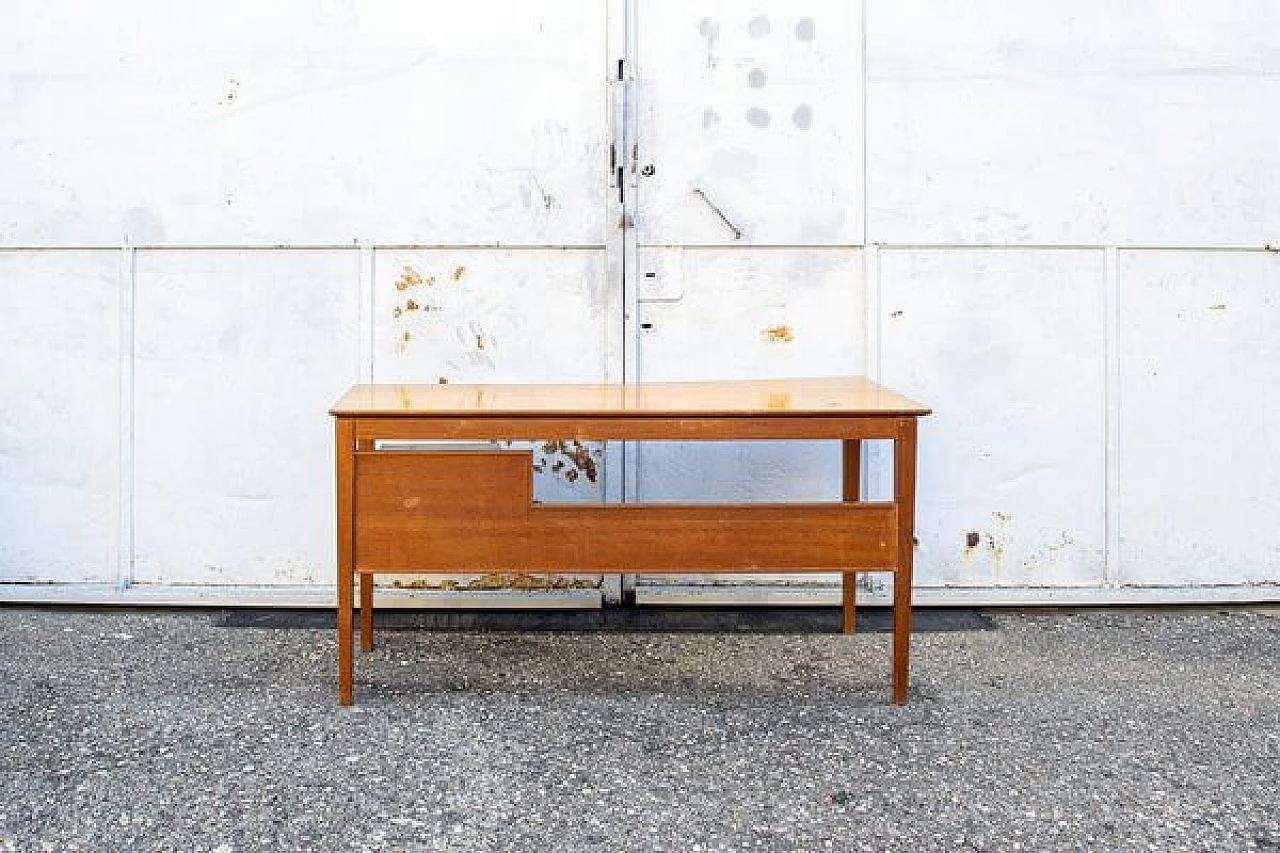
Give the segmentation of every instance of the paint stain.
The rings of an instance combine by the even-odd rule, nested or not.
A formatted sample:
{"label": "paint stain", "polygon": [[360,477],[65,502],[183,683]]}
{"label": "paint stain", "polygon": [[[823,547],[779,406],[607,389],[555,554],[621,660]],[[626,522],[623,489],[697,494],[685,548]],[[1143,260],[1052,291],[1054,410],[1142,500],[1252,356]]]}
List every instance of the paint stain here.
{"label": "paint stain", "polygon": [[792,342],[795,338],[793,330],[788,325],[775,325],[767,328],[763,330],[762,335],[766,341],[778,343],[785,342]]}
{"label": "paint stain", "polygon": [[810,42],[814,40],[815,36],[815,23],[813,18],[807,17],[798,20],[795,27],[795,37],[799,40],[805,42]]}
{"label": "paint stain", "polygon": [[904,310],[898,309],[890,312],[889,316],[892,318],[898,318],[903,316]]}
{"label": "paint stain", "polygon": [[1065,554],[1067,549],[1074,545],[1074,541],[1066,532],[1062,532],[1057,540],[1040,549],[1023,561],[1024,574],[1030,575],[1046,566],[1055,565]]}
{"label": "paint stain", "polygon": [[813,123],[813,111],[809,104],[800,104],[793,112],[791,118],[793,125],[800,129],[805,130],[809,129]]}
{"label": "paint stain", "polygon": [[226,107],[233,107],[239,98],[239,82],[237,78],[230,78],[228,82],[228,88],[222,99],[218,103],[219,106]]}
{"label": "paint stain", "polygon": [[460,281],[468,269],[464,266],[460,265],[453,270],[451,277],[454,283],[460,282]]}
{"label": "paint stain", "polygon": [[759,15],[748,22],[748,32],[752,38],[760,38],[765,36],[771,31],[771,24],[769,18],[763,15]]}
{"label": "paint stain", "polygon": [[543,443],[542,452],[546,455],[534,465],[534,470],[540,472],[546,471],[549,459],[551,473],[562,477],[568,482],[576,482],[582,475],[592,484],[598,480],[599,472],[596,460],[587,447],[579,440],[566,441],[562,440],[554,440]]}
{"label": "paint stain", "polygon": [[767,73],[763,69],[755,68],[749,72],[747,77],[749,86],[757,89],[762,88],[766,85],[768,77]]}
{"label": "paint stain", "polygon": [[403,499],[402,504],[405,509],[411,509],[419,506],[421,502],[421,497],[410,497]]}
{"label": "paint stain", "polygon": [[1224,311],[1227,309],[1227,305],[1224,303],[1216,303],[1208,307],[1210,311]]}
{"label": "paint stain", "polygon": [[992,565],[994,578],[998,581],[1002,576],[1006,551],[1009,539],[1009,526],[1012,516],[1006,512],[992,512],[993,529],[987,545]]}
{"label": "paint stain", "polygon": [[702,121],[703,130],[708,130],[716,124],[720,123],[721,119],[717,112],[711,108],[707,108],[703,110]]}
{"label": "paint stain", "polygon": [[758,107],[752,107],[746,112],[746,121],[756,127],[763,128],[768,127],[771,121],[771,116],[768,110]]}
{"label": "paint stain", "polygon": [[423,579],[406,581],[398,580],[392,583],[393,588],[406,589],[454,591],[476,591],[509,589],[530,591],[543,590],[584,589],[598,588],[598,581],[552,574],[540,575],[509,572],[486,573],[472,580],[462,581],[452,578],[436,581]]}
{"label": "paint stain", "polygon": [[420,286],[427,282],[415,269],[410,266],[405,266],[400,276],[395,282],[395,286],[398,291],[405,291],[412,287]]}
{"label": "paint stain", "polygon": [[397,306],[393,310],[393,318],[400,318],[403,314],[403,309]]}

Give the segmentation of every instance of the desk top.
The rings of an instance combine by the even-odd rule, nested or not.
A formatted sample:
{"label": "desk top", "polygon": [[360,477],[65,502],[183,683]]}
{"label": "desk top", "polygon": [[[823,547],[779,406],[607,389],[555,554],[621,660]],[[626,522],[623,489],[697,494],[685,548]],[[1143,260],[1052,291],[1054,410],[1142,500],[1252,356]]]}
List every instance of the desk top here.
{"label": "desk top", "polygon": [[918,416],[930,414],[930,409],[861,376],[821,378],[621,384],[537,384],[473,385],[369,384],[355,385],[334,404],[329,414],[348,417],[447,416],[491,417],[574,415],[598,417],[623,416],[811,416],[815,415]]}

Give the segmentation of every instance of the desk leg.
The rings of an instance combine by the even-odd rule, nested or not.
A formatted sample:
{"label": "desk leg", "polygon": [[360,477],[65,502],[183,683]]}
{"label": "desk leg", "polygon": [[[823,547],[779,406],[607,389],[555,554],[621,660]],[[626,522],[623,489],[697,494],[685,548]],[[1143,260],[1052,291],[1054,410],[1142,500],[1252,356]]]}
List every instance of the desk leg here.
{"label": "desk leg", "polygon": [[917,422],[915,418],[904,418],[899,421],[894,446],[895,503],[898,511],[898,562],[894,579],[893,701],[897,704],[906,704],[909,680],[909,654],[912,590],[917,449]]}
{"label": "desk leg", "polygon": [[[861,441],[857,439],[843,440],[843,502],[857,502],[861,500],[860,484],[861,480]],[[856,611],[856,594],[857,572],[845,570],[842,574],[842,632],[848,634],[855,633]]]}
{"label": "desk leg", "polygon": [[335,423],[337,565],[336,590],[339,704],[346,705],[352,704],[353,658],[352,615],[354,586],[353,556],[354,496],[354,470],[355,458],[354,421],[347,418],[338,418]]}
{"label": "desk leg", "polygon": [[373,607],[372,603],[374,584],[374,576],[369,573],[360,573],[360,625],[361,647],[363,651],[371,651],[373,647]]}

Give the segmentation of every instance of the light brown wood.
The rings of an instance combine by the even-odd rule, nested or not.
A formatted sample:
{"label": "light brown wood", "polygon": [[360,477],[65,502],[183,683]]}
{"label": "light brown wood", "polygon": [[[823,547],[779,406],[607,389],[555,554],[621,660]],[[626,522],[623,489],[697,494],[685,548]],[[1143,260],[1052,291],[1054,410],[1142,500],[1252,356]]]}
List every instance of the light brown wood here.
{"label": "light brown wood", "polygon": [[354,579],[353,562],[354,504],[354,454],[355,442],[353,421],[343,418],[335,420],[335,468],[337,577],[336,575],[339,690],[339,702],[343,705],[351,705],[353,692],[352,605]]}
{"label": "light brown wood", "polygon": [[894,443],[894,492],[899,521],[898,528],[897,568],[894,577],[893,632],[893,696],[895,704],[905,704],[908,694],[911,599],[913,576],[914,530],[918,424],[915,418],[903,418],[900,423],[900,432]]}
{"label": "light brown wood", "polygon": [[[895,575],[893,671],[893,701],[904,702],[907,697],[917,419],[929,410],[858,376],[831,379],[619,386],[356,386],[336,404],[338,564],[337,570],[339,701],[348,705],[352,698],[352,628],[354,575],[360,573],[361,644],[368,649],[372,641],[372,581],[374,572],[448,571],[796,572],[840,569],[843,577],[843,630],[854,630],[857,571],[892,571]],[[532,454],[525,450],[438,450],[430,452],[377,449],[377,440],[760,439],[843,439],[843,492],[841,502],[793,504],[534,505],[532,499]],[[860,495],[861,439],[895,440],[895,497],[892,503],[863,502]]]}
{"label": "light brown wood", "polygon": [[893,439],[896,429],[896,418],[877,416],[806,417],[794,416],[750,416],[699,418],[688,416],[585,416],[575,417],[538,416],[510,417],[449,416],[433,414],[413,417],[363,417],[356,420],[358,436],[370,439],[419,440],[512,440],[535,439],[592,440],[743,440],[766,439]]}
{"label": "light brown wood", "polygon": [[854,564],[891,570],[896,562],[896,510],[892,504],[754,504],[750,505],[652,504],[535,507],[529,517],[528,568],[538,571],[553,571],[567,566],[586,571],[607,570],[634,572],[809,572]]}
{"label": "light brown wood", "polygon": [[355,567],[359,572],[462,571],[474,570],[675,572],[810,571],[856,565],[887,570],[896,566],[897,512],[893,504],[847,504],[843,503],[726,505],[692,504],[568,505],[530,506],[531,465],[529,452],[358,453]]}
{"label": "light brown wood", "polygon": [[527,519],[531,504],[532,454],[528,451],[462,451],[454,452],[378,452],[357,454],[356,497],[357,503],[355,561],[359,569],[376,571],[421,570],[486,571],[508,569],[526,565]]}
{"label": "light brown wood", "polygon": [[[861,498],[861,442],[856,439],[849,439],[842,442],[843,465],[842,480],[842,499],[846,502],[858,502]],[[847,634],[856,633],[857,572],[845,570],[842,574],[842,631]]]}
{"label": "light brown wood", "polygon": [[821,378],[676,383],[524,385],[356,385],[331,407],[331,415],[367,417],[438,414],[459,417],[470,415],[515,416],[540,413],[574,417],[631,415],[708,417],[752,415],[783,416],[826,416],[850,413],[866,416],[926,415],[929,409],[859,375]]}
{"label": "light brown wood", "polygon": [[373,633],[373,597],[374,579],[371,574],[360,574],[360,627],[361,647],[363,651],[371,651],[373,647],[372,637]]}

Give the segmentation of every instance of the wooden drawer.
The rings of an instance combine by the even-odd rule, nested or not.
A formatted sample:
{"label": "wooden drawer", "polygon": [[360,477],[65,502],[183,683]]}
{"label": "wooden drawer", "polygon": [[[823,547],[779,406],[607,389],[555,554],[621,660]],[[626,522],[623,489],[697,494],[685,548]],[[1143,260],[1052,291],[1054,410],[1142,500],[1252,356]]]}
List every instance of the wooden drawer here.
{"label": "wooden drawer", "polygon": [[530,451],[463,451],[429,452],[374,451],[355,454],[355,568],[359,571],[459,571],[509,569],[527,563],[527,524],[532,492],[532,456]]}

